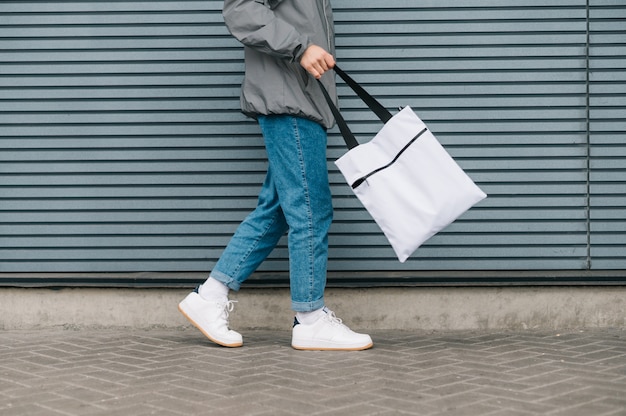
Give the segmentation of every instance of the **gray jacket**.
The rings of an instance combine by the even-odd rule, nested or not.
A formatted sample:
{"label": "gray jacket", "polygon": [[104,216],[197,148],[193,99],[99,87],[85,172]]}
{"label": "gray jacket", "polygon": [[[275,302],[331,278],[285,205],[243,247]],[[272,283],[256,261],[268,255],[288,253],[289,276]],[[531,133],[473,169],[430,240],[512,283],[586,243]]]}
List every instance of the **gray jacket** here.
{"label": "gray jacket", "polygon": [[[241,100],[242,111],[249,116],[277,114],[290,114],[314,120],[327,128],[334,126],[334,119],[315,79],[300,66],[299,61],[306,48],[312,44],[321,46],[334,56],[335,52],[333,19],[330,0],[224,0],[223,15],[227,27],[233,36],[244,45],[245,55],[245,77],[242,85]],[[333,98],[337,101],[333,70],[322,75],[322,81]]]}

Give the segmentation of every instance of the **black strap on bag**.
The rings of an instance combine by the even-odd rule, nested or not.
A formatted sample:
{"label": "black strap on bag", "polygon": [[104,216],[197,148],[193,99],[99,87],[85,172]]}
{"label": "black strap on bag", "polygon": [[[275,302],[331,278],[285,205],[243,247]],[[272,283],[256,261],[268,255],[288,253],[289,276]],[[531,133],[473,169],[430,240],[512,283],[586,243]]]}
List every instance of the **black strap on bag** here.
{"label": "black strap on bag", "polygon": [[334,70],[359,97],[378,117],[384,124],[392,118],[392,114],[372,96],[347,74],[336,65],[335,64]]}
{"label": "black strap on bag", "polygon": [[[359,97],[384,124],[392,118],[392,114],[348,75],[335,64],[334,70]],[[358,142],[345,121],[339,110],[335,105],[322,83],[318,80],[319,84],[327,102],[336,121],[341,133],[348,148],[351,149],[358,146]]]}

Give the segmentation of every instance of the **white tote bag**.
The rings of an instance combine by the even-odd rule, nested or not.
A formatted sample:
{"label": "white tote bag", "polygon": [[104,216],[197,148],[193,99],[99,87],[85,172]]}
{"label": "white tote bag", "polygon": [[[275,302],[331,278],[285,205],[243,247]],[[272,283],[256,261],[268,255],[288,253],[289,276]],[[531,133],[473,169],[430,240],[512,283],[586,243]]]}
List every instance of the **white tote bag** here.
{"label": "white tote bag", "polygon": [[470,208],[486,197],[485,193],[473,182],[441,145],[423,122],[410,108],[406,107],[393,116],[361,87],[339,68],[335,67],[336,72],[379,117],[385,124],[371,141],[359,145],[327,93],[324,92],[344,138],[350,150],[335,162],[355,194],[382,230],[395,252],[400,262],[405,262],[410,255],[428,239],[449,225]]}

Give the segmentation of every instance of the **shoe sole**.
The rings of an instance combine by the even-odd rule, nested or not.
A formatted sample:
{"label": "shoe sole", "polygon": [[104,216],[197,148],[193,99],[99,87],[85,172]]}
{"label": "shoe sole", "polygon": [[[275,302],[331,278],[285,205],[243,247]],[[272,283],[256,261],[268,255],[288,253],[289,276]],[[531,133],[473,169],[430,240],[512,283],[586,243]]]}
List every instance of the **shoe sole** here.
{"label": "shoe sole", "polygon": [[201,328],[201,326],[196,323],[182,308],[179,303],[178,309],[189,322],[194,326],[206,337],[211,341],[221,346],[232,348],[241,347],[243,344],[243,342],[233,343],[226,343],[218,340],[209,335],[206,331]]}
{"label": "shoe sole", "polygon": [[364,346],[350,347],[324,347],[304,346],[300,346],[292,344],[292,348],[297,350],[308,351],[360,351],[369,349],[373,347],[373,342]]}

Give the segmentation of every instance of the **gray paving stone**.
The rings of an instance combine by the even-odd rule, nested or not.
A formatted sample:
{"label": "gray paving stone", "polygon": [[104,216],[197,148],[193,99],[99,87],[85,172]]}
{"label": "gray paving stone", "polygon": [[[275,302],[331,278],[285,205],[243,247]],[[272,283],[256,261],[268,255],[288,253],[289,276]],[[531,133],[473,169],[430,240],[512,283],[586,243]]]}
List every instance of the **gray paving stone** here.
{"label": "gray paving stone", "polygon": [[591,415],[598,416],[604,416],[613,414],[617,409],[612,408],[603,404],[598,401],[589,403],[585,403],[575,406],[571,406],[548,413],[551,416],[587,416]]}
{"label": "gray paving stone", "polygon": [[26,415],[39,416],[51,415],[52,416],[65,414],[51,409],[47,409],[38,405],[32,404],[19,404],[19,405],[0,408],[0,413],[4,416],[22,416]]}
{"label": "gray paving stone", "polygon": [[290,348],[290,332],[252,331],[244,335],[244,348],[230,349],[214,346],[193,328],[173,328],[136,331],[132,329],[4,331],[0,339],[0,412],[1,416],[22,415],[108,416],[123,415],[240,415],[261,416],[302,415],[321,416],[332,415],[509,416],[547,415],[552,416],[626,416],[626,331],[617,329],[551,332],[547,331],[489,332],[471,331],[440,333],[385,331],[374,332],[375,348],[360,352],[316,352],[296,351]]}

